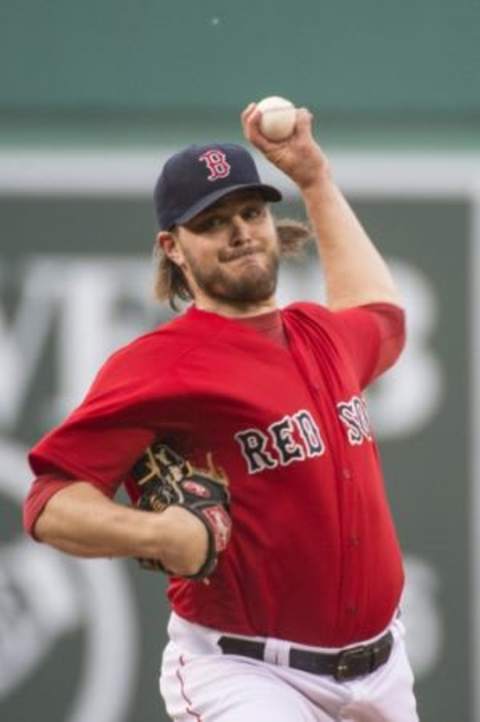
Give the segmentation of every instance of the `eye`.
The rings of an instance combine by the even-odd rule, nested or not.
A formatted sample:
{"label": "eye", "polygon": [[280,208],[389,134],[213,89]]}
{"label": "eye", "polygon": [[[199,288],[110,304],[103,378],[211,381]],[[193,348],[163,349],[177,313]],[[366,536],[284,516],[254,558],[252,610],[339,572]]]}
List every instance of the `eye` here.
{"label": "eye", "polygon": [[195,230],[198,232],[205,233],[205,232],[214,231],[222,228],[226,222],[224,217],[219,215],[213,215],[206,218],[199,223]]}
{"label": "eye", "polygon": [[242,213],[242,217],[246,220],[254,220],[263,216],[264,212],[264,206],[257,205],[253,205],[245,208]]}

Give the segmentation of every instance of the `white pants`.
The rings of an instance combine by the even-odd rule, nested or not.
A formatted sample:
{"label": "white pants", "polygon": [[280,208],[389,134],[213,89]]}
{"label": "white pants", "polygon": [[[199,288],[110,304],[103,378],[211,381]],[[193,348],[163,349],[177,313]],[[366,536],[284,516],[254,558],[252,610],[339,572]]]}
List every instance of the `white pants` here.
{"label": "white pants", "polygon": [[374,672],[350,681],[337,682],[333,677],[308,673],[288,667],[288,654],[291,646],[322,652],[334,650],[295,644],[277,639],[249,638],[266,643],[265,662],[234,655],[224,655],[217,643],[222,632],[190,623],[172,613],[168,628],[170,641],[164,651],[160,681],[160,691],[165,701],[168,715],[176,722],[371,722],[418,722],[413,687],[413,675],[405,652],[403,624],[397,618],[390,628],[395,639],[389,660]]}

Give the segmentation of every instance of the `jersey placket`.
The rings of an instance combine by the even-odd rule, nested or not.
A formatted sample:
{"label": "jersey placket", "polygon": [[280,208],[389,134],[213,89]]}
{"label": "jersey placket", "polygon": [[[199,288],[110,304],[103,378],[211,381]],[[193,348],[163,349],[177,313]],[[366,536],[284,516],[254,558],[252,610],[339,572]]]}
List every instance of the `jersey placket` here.
{"label": "jersey placket", "polygon": [[319,426],[329,452],[335,476],[336,493],[340,515],[341,563],[336,626],[340,635],[350,635],[357,625],[360,610],[359,601],[359,534],[357,526],[357,507],[358,491],[356,487],[353,463],[350,457],[345,431],[337,413],[336,398],[340,393],[333,378],[329,380],[329,388],[335,388],[335,392],[327,390],[327,382],[317,365],[310,356],[299,358],[295,353],[294,360],[307,387],[313,406],[317,409]]}

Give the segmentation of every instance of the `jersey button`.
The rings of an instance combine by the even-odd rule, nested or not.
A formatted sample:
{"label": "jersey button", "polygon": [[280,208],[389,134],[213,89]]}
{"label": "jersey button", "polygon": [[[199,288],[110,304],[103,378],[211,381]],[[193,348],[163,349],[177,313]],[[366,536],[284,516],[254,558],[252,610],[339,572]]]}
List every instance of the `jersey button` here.
{"label": "jersey button", "polygon": [[352,473],[349,468],[345,467],[342,470],[342,474],[344,479],[346,480],[350,480],[352,477]]}
{"label": "jersey button", "polygon": [[360,543],[360,540],[358,536],[356,535],[351,535],[349,539],[350,546],[353,547],[358,547]]}
{"label": "jersey button", "polygon": [[354,604],[351,604],[346,607],[347,614],[354,615],[358,613],[358,606]]}

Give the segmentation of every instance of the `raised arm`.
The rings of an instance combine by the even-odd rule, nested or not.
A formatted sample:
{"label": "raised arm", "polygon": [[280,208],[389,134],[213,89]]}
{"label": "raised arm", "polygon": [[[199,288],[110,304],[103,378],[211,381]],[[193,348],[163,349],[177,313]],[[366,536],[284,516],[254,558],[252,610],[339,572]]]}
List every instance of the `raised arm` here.
{"label": "raised arm", "polygon": [[333,180],[330,170],[328,159],[313,137],[312,132],[312,115],[307,109],[298,109],[296,127],[292,136],[286,140],[278,142],[269,141],[260,133],[259,124],[261,115],[254,104],[250,104],[242,114],[242,122],[246,138],[265,155],[268,160],[285,173],[296,183],[303,198],[308,216],[315,233],[318,250],[326,281],[327,304],[333,311],[363,304],[385,302],[400,305],[400,298],[395,284],[386,264],[365,231],[345,198]]}

